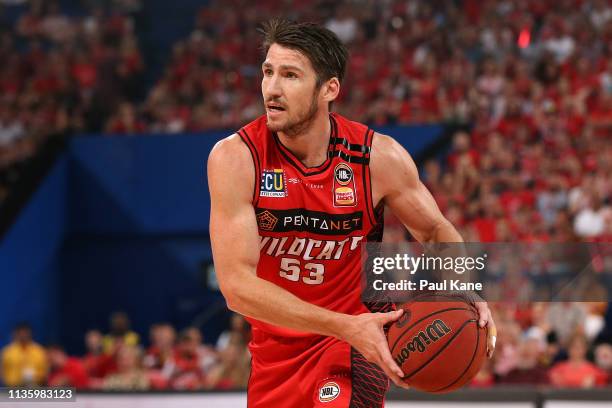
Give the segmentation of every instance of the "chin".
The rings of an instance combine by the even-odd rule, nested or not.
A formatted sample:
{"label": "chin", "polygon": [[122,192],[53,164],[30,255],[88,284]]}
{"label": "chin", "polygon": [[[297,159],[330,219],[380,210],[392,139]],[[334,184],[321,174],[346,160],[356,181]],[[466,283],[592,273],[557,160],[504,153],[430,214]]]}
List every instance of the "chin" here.
{"label": "chin", "polygon": [[271,132],[277,132],[281,131],[285,128],[285,124],[283,122],[279,121],[275,121],[271,120],[268,118],[266,122],[266,124],[268,128]]}

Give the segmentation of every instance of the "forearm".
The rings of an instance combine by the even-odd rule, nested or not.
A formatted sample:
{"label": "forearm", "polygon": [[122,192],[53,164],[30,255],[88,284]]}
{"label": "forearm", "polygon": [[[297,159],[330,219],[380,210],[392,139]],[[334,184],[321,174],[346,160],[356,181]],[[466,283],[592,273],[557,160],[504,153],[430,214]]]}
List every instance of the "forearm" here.
{"label": "forearm", "polygon": [[465,242],[461,236],[452,224],[446,220],[445,220],[434,227],[431,231],[427,236],[423,238],[421,242],[432,243],[458,243]]}
{"label": "forearm", "polygon": [[222,288],[230,309],[246,316],[272,324],[303,332],[315,333],[327,336],[342,338],[342,322],[346,322],[347,315],[329,310],[306,302],[284,289],[272,283],[260,278],[249,272],[245,272],[226,284]]}

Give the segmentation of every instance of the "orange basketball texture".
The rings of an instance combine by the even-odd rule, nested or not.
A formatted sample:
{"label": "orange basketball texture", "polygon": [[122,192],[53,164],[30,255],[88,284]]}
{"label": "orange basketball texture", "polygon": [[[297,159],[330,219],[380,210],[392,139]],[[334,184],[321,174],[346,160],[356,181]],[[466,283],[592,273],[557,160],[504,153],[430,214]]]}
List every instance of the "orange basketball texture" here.
{"label": "orange basketball texture", "polygon": [[405,311],[401,318],[390,326],[388,333],[388,342],[392,356],[404,373],[404,380],[411,386],[419,390],[434,393],[445,393],[458,389],[470,381],[478,372],[486,357],[486,329],[478,327],[478,312],[472,305],[467,303],[459,296],[447,295],[426,295],[401,306]]}

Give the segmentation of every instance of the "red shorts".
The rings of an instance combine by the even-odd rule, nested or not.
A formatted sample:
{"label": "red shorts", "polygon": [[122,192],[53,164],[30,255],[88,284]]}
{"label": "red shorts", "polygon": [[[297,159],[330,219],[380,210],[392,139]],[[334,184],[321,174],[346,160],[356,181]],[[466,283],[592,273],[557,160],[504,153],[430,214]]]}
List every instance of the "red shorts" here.
{"label": "red shorts", "polygon": [[316,336],[305,338],[283,338],[270,336],[259,330],[253,330],[253,340],[249,346],[252,354],[252,369],[248,387],[248,408],[349,408],[375,408],[384,406],[384,398],[389,386],[389,379],[379,367],[369,362],[348,344],[331,337]]}

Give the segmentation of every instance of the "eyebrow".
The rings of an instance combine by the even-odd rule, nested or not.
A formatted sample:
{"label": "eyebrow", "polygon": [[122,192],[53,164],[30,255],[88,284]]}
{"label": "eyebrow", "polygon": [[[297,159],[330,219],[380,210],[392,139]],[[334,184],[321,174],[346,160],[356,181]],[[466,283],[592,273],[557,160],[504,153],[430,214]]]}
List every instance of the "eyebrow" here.
{"label": "eyebrow", "polygon": [[[294,70],[302,72],[304,72],[302,69],[297,66],[293,65],[288,65],[284,64],[279,66],[280,69],[289,70]],[[269,68],[273,67],[271,63],[267,62],[265,62],[262,64],[262,68]]]}

